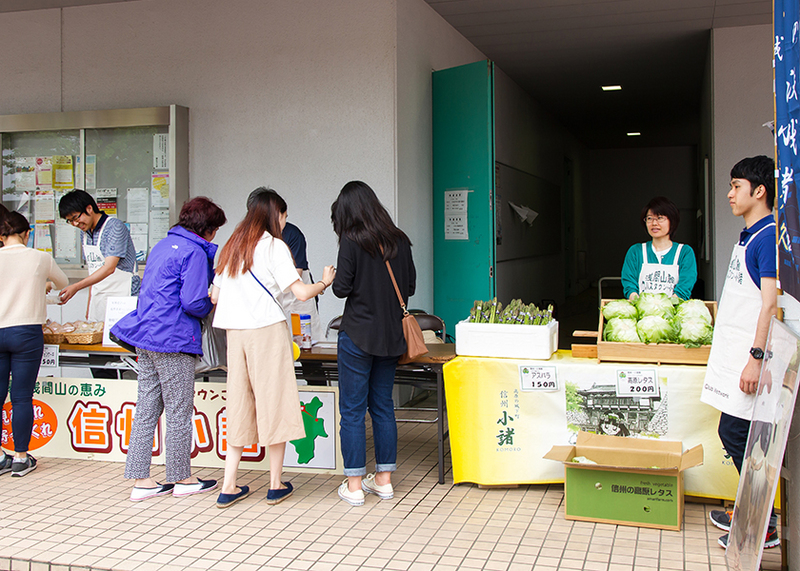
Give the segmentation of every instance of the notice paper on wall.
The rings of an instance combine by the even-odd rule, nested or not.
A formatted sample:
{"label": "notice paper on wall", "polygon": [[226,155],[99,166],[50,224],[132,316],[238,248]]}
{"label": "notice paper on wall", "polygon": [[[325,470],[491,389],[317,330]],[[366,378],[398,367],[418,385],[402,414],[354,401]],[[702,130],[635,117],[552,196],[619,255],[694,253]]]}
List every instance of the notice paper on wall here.
{"label": "notice paper on wall", "polygon": [[15,189],[17,192],[24,191],[31,191],[35,190],[36,184],[36,157],[17,157],[15,167]]}
{"label": "notice paper on wall", "polygon": [[449,190],[444,193],[445,204],[444,215],[445,219],[444,224],[444,236],[445,240],[469,240],[468,225],[468,194],[473,191],[467,190]]}
{"label": "notice paper on wall", "polygon": [[98,208],[109,216],[114,217],[118,217],[117,200],[117,188],[101,188],[95,190],[95,196]]}
{"label": "notice paper on wall", "polygon": [[52,187],[52,166],[51,157],[36,157],[36,187]]}
{"label": "notice paper on wall", "polygon": [[78,253],[76,242],[78,230],[60,218],[56,220],[55,233],[54,256],[60,260],[65,259],[71,263],[77,263]]}
{"label": "notice paper on wall", "polygon": [[151,208],[155,209],[160,208],[169,208],[169,173],[152,173],[151,194]]}
{"label": "notice paper on wall", "polygon": [[148,202],[149,193],[147,188],[127,188],[127,222],[132,223],[147,223],[148,219]]}
{"label": "notice paper on wall", "polygon": [[169,210],[152,210],[150,214],[149,241],[149,247],[151,248],[159,241],[165,237],[169,228]]}
{"label": "notice paper on wall", "polygon": [[158,170],[164,170],[169,169],[169,145],[168,134],[164,133],[165,134],[155,134],[153,137],[153,169]]}
{"label": "notice paper on wall", "polygon": [[54,189],[60,189],[65,190],[74,188],[73,167],[73,159],[71,155],[54,155],[52,158],[52,168],[53,176],[52,185]]}
{"label": "notice paper on wall", "polygon": [[55,223],[55,196],[53,190],[37,190],[35,193],[35,220],[36,224],[51,224]]}
{"label": "notice paper on wall", "polygon": [[[86,155],[86,177],[85,182],[86,186],[86,190],[95,189],[96,187],[96,177],[97,173],[96,168],[96,155]],[[80,175],[79,177],[76,171],[76,176],[79,181],[80,179]]]}
{"label": "notice paper on wall", "polygon": [[148,251],[149,238],[148,231],[148,222],[142,223],[132,223],[128,224],[130,229],[132,241],[134,245],[137,261],[144,262],[146,259]]}
{"label": "notice paper on wall", "polygon": [[34,232],[35,237],[34,240],[34,248],[38,250],[52,254],[53,249],[50,231],[50,224],[36,224]]}

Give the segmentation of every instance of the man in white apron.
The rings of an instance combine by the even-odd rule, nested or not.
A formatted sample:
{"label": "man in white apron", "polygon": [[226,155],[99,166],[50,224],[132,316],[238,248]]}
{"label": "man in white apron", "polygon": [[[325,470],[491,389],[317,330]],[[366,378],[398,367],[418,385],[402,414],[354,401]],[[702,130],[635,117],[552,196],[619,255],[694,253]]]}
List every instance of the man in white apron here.
{"label": "man in white apron", "polygon": [[[772,211],[774,200],[774,162],[765,155],[741,160],[731,171],[731,187],[728,196],[733,214],[744,218],[745,227],[733,249],[716,317],[713,340],[701,400],[721,411],[718,433],[736,468],[740,473],[752,416],[770,320],[777,312],[777,293],[776,230]],[[726,531],[730,529],[732,513],[713,509],[710,515],[713,524]],[[776,547],[779,543],[775,522],[771,521],[764,547]],[[720,546],[727,547],[727,534],[719,539]]]}
{"label": "man in white apron", "polygon": [[85,278],[63,289],[60,295],[61,303],[67,303],[79,290],[90,287],[89,301],[86,313],[87,321],[104,321],[107,301],[109,297],[124,297],[138,294],[140,281],[134,247],[127,226],[119,219],[110,217],[99,209],[91,195],[81,190],[75,190],[66,194],[59,202],[60,216],[81,230],[81,241],[89,275]]}

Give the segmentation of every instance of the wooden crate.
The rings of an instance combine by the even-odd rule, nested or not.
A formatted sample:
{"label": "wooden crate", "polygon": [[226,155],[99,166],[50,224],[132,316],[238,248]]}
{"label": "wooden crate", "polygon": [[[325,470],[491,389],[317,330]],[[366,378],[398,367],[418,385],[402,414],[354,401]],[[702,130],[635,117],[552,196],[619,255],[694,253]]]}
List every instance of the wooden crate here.
{"label": "wooden crate", "polygon": [[[597,351],[598,361],[646,363],[656,363],[706,365],[710,353],[711,345],[705,345],[695,348],[688,348],[681,344],[654,344],[611,342],[603,341],[603,331],[605,323],[602,307],[613,299],[603,299],[600,312],[598,334]],[[713,324],[716,318],[717,301],[704,301],[711,314]]]}

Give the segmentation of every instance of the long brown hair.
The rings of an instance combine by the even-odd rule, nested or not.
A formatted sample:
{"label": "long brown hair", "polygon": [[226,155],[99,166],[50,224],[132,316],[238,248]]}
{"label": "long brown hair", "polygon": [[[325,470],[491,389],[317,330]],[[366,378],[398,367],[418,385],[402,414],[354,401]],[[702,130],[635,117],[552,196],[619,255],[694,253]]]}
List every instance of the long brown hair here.
{"label": "long brown hair", "polygon": [[220,275],[227,271],[228,276],[233,276],[247,272],[252,267],[255,248],[266,230],[274,239],[281,239],[280,215],[288,210],[286,203],[276,192],[264,192],[258,194],[251,203],[244,218],[236,227],[231,237],[224,246],[221,251],[216,273]]}

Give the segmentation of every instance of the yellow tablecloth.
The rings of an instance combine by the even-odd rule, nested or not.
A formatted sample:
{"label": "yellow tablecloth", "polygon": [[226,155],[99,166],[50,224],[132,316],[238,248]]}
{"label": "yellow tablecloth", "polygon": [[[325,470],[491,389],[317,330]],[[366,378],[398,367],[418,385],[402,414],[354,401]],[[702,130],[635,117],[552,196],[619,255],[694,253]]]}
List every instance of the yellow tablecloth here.
{"label": "yellow tablecloth", "polygon": [[[444,366],[444,379],[448,412],[454,481],[488,485],[563,482],[563,465],[542,458],[552,445],[571,443],[579,429],[593,431],[605,429],[618,435],[643,436],[681,441],[686,449],[700,443],[705,451],[704,465],[685,471],[685,494],[733,500],[736,495],[738,476],[717,435],[719,412],[699,401],[705,370],[703,366],[598,363],[592,359],[576,359],[567,351],[560,351],[547,361],[483,358],[459,356]],[[620,371],[653,369],[658,379],[659,393],[658,398],[617,397],[614,390]],[[526,367],[554,367],[557,389],[523,391],[520,369]]]}

